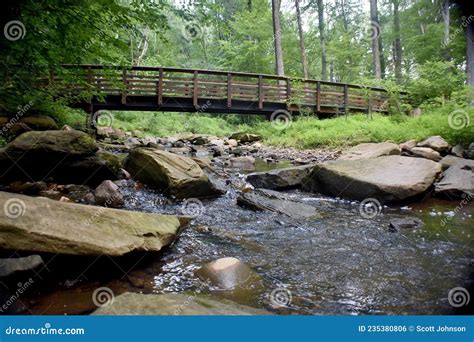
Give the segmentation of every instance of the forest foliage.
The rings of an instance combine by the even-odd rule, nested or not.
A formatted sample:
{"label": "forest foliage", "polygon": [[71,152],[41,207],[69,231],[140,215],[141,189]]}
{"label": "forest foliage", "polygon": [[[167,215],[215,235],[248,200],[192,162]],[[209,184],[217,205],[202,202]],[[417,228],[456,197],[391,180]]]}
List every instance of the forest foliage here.
{"label": "forest foliage", "polygon": [[[62,64],[100,64],[130,66],[169,66],[275,74],[275,39],[281,39],[285,76],[302,78],[306,72],[309,78],[372,85],[380,85],[395,91],[402,89],[410,91],[411,99],[410,106],[432,107],[453,101],[452,94],[469,93],[464,89],[467,59],[465,30],[474,20],[474,16],[468,16],[451,0],[377,0],[376,22],[369,12],[375,0],[296,0],[300,12],[295,11],[295,0],[80,0],[73,1],[51,0],[7,0],[1,4],[4,15],[2,25],[12,20],[19,20],[24,28],[20,39],[0,38],[0,74],[5,78],[0,87],[0,105],[3,111],[14,111],[19,105],[32,101],[39,111],[65,113],[58,107],[69,99],[60,99],[55,88],[37,87],[37,80],[50,74],[51,70],[59,70]],[[282,29],[275,34],[271,5],[280,2],[278,13]],[[377,42],[381,75],[374,74],[374,37]],[[307,61],[307,71],[304,70],[302,54]],[[411,108],[399,107],[399,111],[407,111]]]}

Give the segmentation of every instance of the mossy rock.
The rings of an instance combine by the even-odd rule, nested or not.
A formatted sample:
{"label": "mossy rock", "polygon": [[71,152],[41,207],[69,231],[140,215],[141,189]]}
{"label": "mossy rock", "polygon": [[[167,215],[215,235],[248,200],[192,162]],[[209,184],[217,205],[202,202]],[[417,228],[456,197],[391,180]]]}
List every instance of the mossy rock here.
{"label": "mossy rock", "polygon": [[178,198],[190,198],[216,196],[222,193],[212,185],[208,177],[194,160],[168,152],[150,148],[143,148],[139,147],[132,150],[127,158],[125,162],[125,169],[136,179],[151,186],[164,191]]}
{"label": "mossy rock", "polygon": [[[21,215],[12,215],[3,217],[0,221],[0,248],[11,250],[78,255],[101,255],[120,256],[134,251],[151,252],[157,252],[175,240],[180,229],[188,220],[169,215],[162,215],[106,208],[72,203],[67,203],[44,198],[37,198],[15,194],[15,199],[24,209]],[[10,193],[0,192],[0,203],[5,203],[13,197]]]}
{"label": "mossy rock", "polygon": [[116,174],[122,165],[119,158],[107,152],[98,152],[99,148],[94,138],[83,132],[73,130],[67,131],[55,130],[53,131],[33,131],[24,133],[0,150],[0,171],[4,174],[1,181],[8,182],[19,180],[42,180],[50,177],[59,182],[96,185],[106,179],[117,179]]}

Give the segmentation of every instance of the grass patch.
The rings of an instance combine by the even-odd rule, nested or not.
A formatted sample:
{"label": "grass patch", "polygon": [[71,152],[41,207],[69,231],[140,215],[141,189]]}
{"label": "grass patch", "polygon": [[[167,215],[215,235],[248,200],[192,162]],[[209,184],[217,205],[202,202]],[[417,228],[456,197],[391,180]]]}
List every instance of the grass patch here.
{"label": "grass patch", "polygon": [[[302,149],[326,146],[335,147],[349,146],[365,142],[373,142],[390,141],[398,143],[412,139],[421,140],[433,135],[440,135],[453,144],[461,144],[467,146],[474,141],[474,109],[459,111],[470,120],[470,125],[457,130],[450,127],[448,118],[452,112],[457,109],[453,106],[446,106],[427,110],[418,118],[409,117],[404,115],[386,116],[375,114],[370,118],[365,114],[356,114],[329,119],[320,120],[315,117],[300,117],[295,119],[290,126],[282,130],[277,129],[269,122],[253,117],[230,115],[189,114],[152,112],[113,112],[113,126],[126,131],[138,131],[140,136],[150,135],[164,137],[175,135],[182,132],[191,132],[197,134],[207,134],[219,136],[227,136],[234,132],[243,131],[262,135],[264,141],[268,144]],[[78,129],[85,122],[85,115],[79,111],[71,110],[56,111],[53,115],[60,124],[68,124]]]}
{"label": "grass patch", "polygon": [[228,122],[221,116],[212,116],[204,114],[186,114],[166,112],[114,112],[114,126],[125,131],[138,131],[145,135],[151,135],[164,137],[176,134],[182,132],[191,132],[197,134],[206,134],[220,136],[226,136],[237,130],[248,129],[245,125],[236,125]]}
{"label": "grass patch", "polygon": [[[417,118],[402,116],[391,116],[373,115],[372,120],[365,114],[357,114],[346,117],[342,116],[337,118],[320,120],[313,117],[302,117],[294,120],[290,126],[283,130],[278,130],[268,122],[262,123],[250,128],[249,131],[260,134],[268,144],[300,148],[309,148],[323,146],[348,146],[366,142],[373,142],[390,141],[398,143],[412,139],[421,140],[433,135],[440,135],[453,144],[459,144],[467,145],[474,141],[474,132],[472,124],[457,130],[450,127],[448,117],[450,112],[446,108],[432,110]],[[470,122],[474,124],[474,110],[464,112],[470,117]]]}

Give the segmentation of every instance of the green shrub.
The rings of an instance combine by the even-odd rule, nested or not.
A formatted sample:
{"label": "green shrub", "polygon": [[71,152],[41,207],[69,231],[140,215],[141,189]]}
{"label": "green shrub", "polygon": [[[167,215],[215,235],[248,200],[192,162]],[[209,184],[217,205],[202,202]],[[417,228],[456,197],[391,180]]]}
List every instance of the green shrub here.
{"label": "green shrub", "polygon": [[420,66],[418,69],[419,76],[411,81],[408,86],[409,91],[414,105],[418,106],[424,103],[445,104],[450,98],[452,93],[462,89],[465,77],[464,73],[451,62],[439,61],[429,61]]}

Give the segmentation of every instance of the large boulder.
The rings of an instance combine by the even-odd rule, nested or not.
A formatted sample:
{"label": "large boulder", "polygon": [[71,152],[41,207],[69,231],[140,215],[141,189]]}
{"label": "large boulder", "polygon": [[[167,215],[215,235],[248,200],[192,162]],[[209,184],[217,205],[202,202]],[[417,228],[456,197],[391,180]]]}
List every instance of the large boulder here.
{"label": "large boulder", "polygon": [[115,155],[104,152],[98,152],[98,146],[94,139],[83,132],[77,131],[53,130],[55,131],[33,131],[24,133],[0,150],[0,172],[2,176],[2,181],[31,180],[41,180],[50,177],[61,183],[93,183],[100,182],[105,179],[116,179],[116,169],[120,162]]}
{"label": "large boulder", "polygon": [[36,198],[20,195],[0,192],[0,205],[4,210],[5,214],[0,223],[0,248],[4,249],[76,255],[102,255],[119,256],[134,251],[158,251],[175,240],[181,226],[187,223],[187,219],[174,216],[153,214],[91,206],[79,204],[59,202],[44,198]]}
{"label": "large boulder", "polygon": [[54,179],[63,183],[70,183],[87,184],[95,186],[104,180],[109,179],[115,180],[119,178],[121,167],[122,169],[122,160],[116,155],[107,151],[99,150],[98,152],[91,156],[80,158],[69,163],[64,163],[60,169],[64,172],[54,172]]}
{"label": "large boulder", "polygon": [[23,117],[18,121],[25,124],[33,130],[35,131],[58,130],[59,128],[55,120],[48,116],[42,115],[36,115],[32,116],[27,116]]}
{"label": "large boulder", "polygon": [[178,198],[186,198],[207,197],[221,194],[221,192],[213,187],[207,176],[195,161],[189,158],[164,151],[150,148],[136,148],[131,151],[125,162],[125,168],[135,178],[150,186],[155,187]]}
{"label": "large boulder", "polygon": [[416,145],[419,147],[427,147],[435,150],[441,153],[446,152],[448,151],[450,146],[449,143],[440,136],[431,136]]}
{"label": "large boulder", "polygon": [[243,193],[238,196],[237,201],[237,205],[257,211],[271,211],[292,217],[296,219],[307,219],[320,216],[315,207],[306,204],[293,201],[290,197],[275,191],[263,189],[256,189],[255,191],[247,193]]}
{"label": "large boulder", "polygon": [[465,194],[465,195],[474,196],[474,166],[471,160],[462,160],[456,162],[445,171],[444,172],[443,177],[439,182],[435,183],[435,192],[438,194],[445,195],[449,197],[459,197]]}
{"label": "large boulder", "polygon": [[278,169],[273,170],[266,172],[257,172],[248,174],[246,178],[248,182],[257,188],[274,189],[280,190],[299,187],[301,185],[301,181],[311,172],[315,165],[304,165],[300,166]]}
{"label": "large boulder", "polygon": [[269,315],[269,312],[242,305],[228,300],[217,298],[207,295],[196,293],[164,294],[157,295],[153,294],[141,294],[128,292],[114,298],[110,305],[99,308],[92,315],[164,315],[168,316],[173,315],[187,315],[198,316],[221,315]]}
{"label": "large boulder", "polygon": [[12,135],[17,136],[25,132],[32,131],[36,131],[55,130],[59,129],[56,123],[51,117],[42,115],[34,115],[32,116],[24,116],[18,120],[10,119],[6,117],[2,117],[0,120],[0,127],[4,132]]}
{"label": "large boulder", "polygon": [[351,148],[342,154],[338,159],[343,160],[353,160],[362,159],[373,158],[381,156],[394,155],[400,155],[401,149],[398,145],[393,143],[387,142],[383,142],[381,143],[363,143],[355,146]]}
{"label": "large boulder", "polygon": [[441,171],[441,164],[427,159],[398,156],[384,156],[377,158],[358,160],[347,160],[330,162],[317,165],[309,176],[303,182],[304,188],[309,191],[359,200],[370,198],[375,198],[383,202],[399,201],[422,193],[429,189],[438,175]]}

